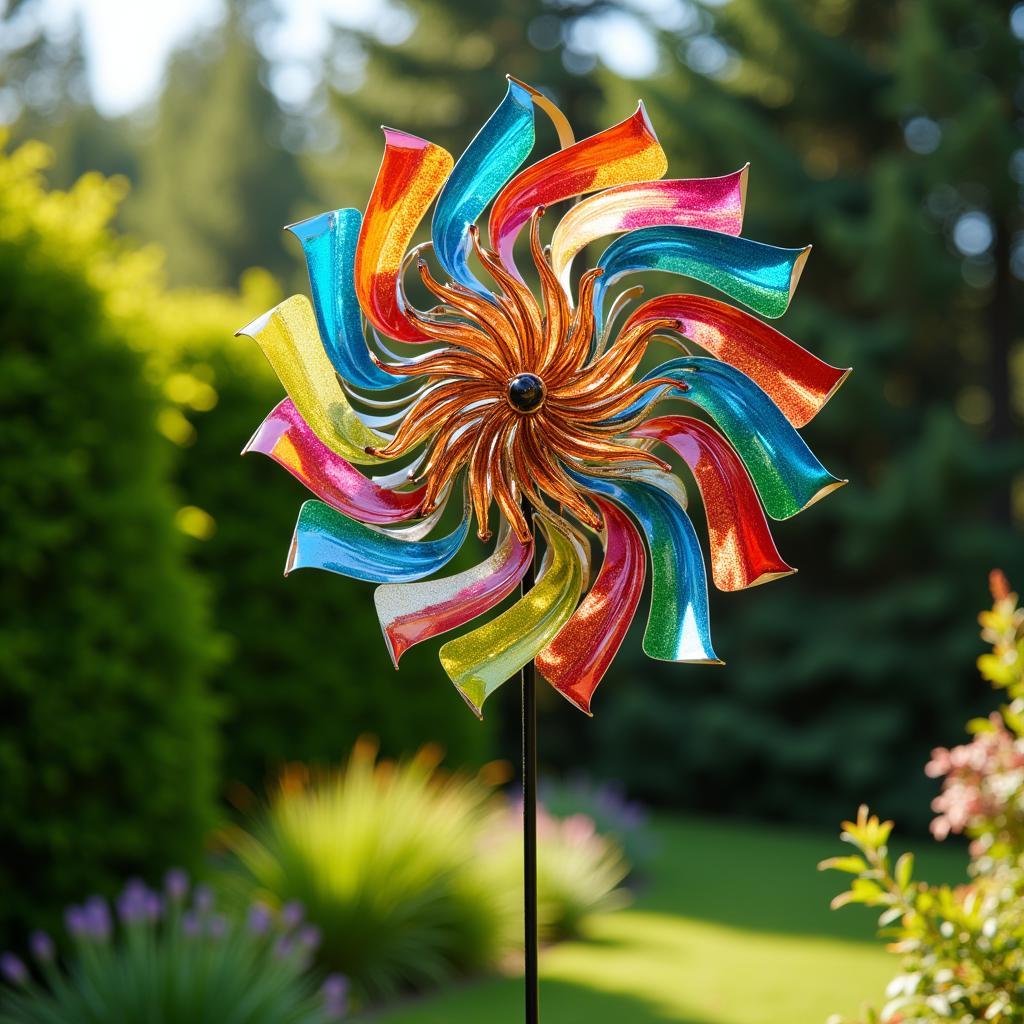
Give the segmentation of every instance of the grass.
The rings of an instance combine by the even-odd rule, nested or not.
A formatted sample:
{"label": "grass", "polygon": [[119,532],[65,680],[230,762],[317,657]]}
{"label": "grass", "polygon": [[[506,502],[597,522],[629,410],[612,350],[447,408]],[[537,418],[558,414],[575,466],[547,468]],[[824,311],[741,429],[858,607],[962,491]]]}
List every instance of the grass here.
{"label": "grass", "polygon": [[[594,918],[588,929],[588,941],[562,944],[542,952],[542,1019],[551,1024],[821,1024],[830,1013],[855,1013],[865,1001],[877,1005],[897,963],[874,937],[874,917],[859,907],[831,913],[828,900],[843,887],[841,876],[816,872],[817,861],[838,851],[835,834],[720,822],[662,819],[656,826],[660,846],[649,883],[629,910]],[[373,1024],[518,1024],[522,1019],[520,978],[508,977],[470,983],[374,1016]],[[966,856],[954,847],[936,848],[935,844],[909,844],[918,855],[918,877],[952,882],[963,878]]]}

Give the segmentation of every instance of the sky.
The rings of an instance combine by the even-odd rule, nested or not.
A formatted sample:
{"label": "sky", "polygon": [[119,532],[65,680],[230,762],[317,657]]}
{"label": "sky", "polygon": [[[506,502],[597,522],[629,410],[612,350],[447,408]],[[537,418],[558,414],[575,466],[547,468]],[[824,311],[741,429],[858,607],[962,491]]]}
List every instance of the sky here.
{"label": "sky", "polygon": [[[223,0],[38,0],[36,10],[50,31],[60,34],[78,17],[82,26],[92,99],[100,111],[109,116],[121,115],[142,105],[157,95],[167,58],[174,49],[193,34],[216,23],[223,14]],[[303,64],[321,57],[329,41],[331,24],[363,28],[398,41],[415,26],[396,0],[281,0],[285,19],[274,33],[272,59],[281,65],[273,85],[291,93],[286,99],[301,104],[304,90],[311,87],[308,73],[304,79]],[[681,28],[696,8],[689,0],[623,0],[623,10],[588,24],[585,20],[571,42],[582,71],[586,62],[599,59],[623,77],[642,77],[652,71],[658,60],[652,37],[629,12],[629,7],[638,8],[663,28]]]}
{"label": "sky", "polygon": [[221,12],[219,0],[175,0],[169,3],[148,3],[129,0],[43,0],[40,5],[42,20],[49,30],[58,34],[68,26],[76,15],[80,18],[92,92],[97,106],[106,114],[122,114],[150,98],[157,92],[165,62],[172,49],[193,31],[216,22]]}
{"label": "sky", "polygon": [[[111,116],[126,113],[156,96],[167,59],[172,51],[196,32],[216,24],[223,14],[222,0],[171,0],[167,2],[147,2],[143,0],[40,0],[42,21],[52,30],[60,33],[76,16],[80,19],[94,103],[103,113]],[[300,0],[287,5],[288,13],[278,35],[282,57],[319,55],[327,44],[329,23],[370,27],[385,5],[381,0]]]}

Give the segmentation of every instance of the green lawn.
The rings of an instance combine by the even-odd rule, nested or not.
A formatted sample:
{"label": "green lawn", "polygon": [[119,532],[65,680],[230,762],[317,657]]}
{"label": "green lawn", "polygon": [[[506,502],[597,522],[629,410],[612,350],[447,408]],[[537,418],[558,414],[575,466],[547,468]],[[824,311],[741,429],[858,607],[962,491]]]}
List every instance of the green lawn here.
{"label": "green lawn", "polygon": [[[833,835],[718,822],[666,819],[658,823],[659,850],[650,885],[640,893],[631,909],[594,919],[587,942],[566,943],[542,952],[542,1019],[549,1024],[823,1024],[829,1013],[853,1013],[866,1001],[877,1003],[897,963],[874,938],[874,915],[860,907],[831,913],[828,900],[843,886],[840,875],[816,873],[815,864],[842,846]],[[515,1024],[522,1020],[520,979],[500,978],[464,985],[373,1017],[375,1024]],[[962,879],[965,859],[959,850],[926,844],[917,849],[919,875],[939,882]]]}

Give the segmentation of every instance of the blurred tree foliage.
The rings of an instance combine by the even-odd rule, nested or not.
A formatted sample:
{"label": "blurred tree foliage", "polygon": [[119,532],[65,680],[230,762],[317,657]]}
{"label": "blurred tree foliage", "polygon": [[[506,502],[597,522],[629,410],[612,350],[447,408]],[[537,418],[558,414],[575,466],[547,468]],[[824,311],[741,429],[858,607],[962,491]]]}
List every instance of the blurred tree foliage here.
{"label": "blurred tree foliage", "polygon": [[125,208],[125,227],[160,243],[168,252],[168,272],[174,282],[212,287],[236,284],[242,271],[259,264],[281,277],[295,277],[295,262],[284,241],[282,226],[290,221],[307,188],[296,156],[282,145],[286,120],[267,84],[268,66],[254,39],[269,17],[261,5],[243,0],[231,0],[224,24],[179,49],[170,60],[151,131],[139,153],[138,188]]}
{"label": "blurred tree foliage", "polygon": [[67,194],[45,192],[38,172],[48,156],[36,142],[0,158],[0,440],[3,451],[0,491],[5,523],[0,553],[4,616],[0,631],[0,830],[4,837],[0,857],[0,932],[50,922],[63,903],[92,889],[112,890],[126,872],[155,872],[174,863],[194,864],[215,817],[215,706],[204,685],[215,646],[203,593],[187,562],[169,484],[169,447],[154,429],[158,398],[142,375],[142,362],[108,314],[106,280],[124,272],[103,228],[121,188],[91,175]]}
{"label": "blurred tree foliage", "polygon": [[5,13],[18,46],[0,47],[0,85],[19,113],[12,127],[12,140],[40,139],[52,147],[56,157],[49,176],[56,187],[66,188],[87,171],[126,175],[135,185],[119,211],[118,224],[147,241],[157,241],[167,252],[167,272],[173,283],[209,287],[236,285],[243,270],[256,266],[266,267],[281,279],[297,280],[296,263],[281,230],[308,203],[309,189],[299,156],[285,145],[291,123],[269,88],[270,65],[256,41],[274,32],[278,12],[264,0],[229,0],[223,22],[188,39],[170,57],[160,94],[152,108],[115,118],[104,117],[91,105],[80,26],[74,21],[66,36],[51,37],[39,28],[32,32],[33,0],[23,0]]}
{"label": "blurred tree foliage", "polygon": [[[607,6],[600,3],[584,3],[556,8],[543,0],[504,0],[498,3],[480,3],[475,0],[412,0],[401,7],[399,19],[372,32],[338,28],[330,75],[329,110],[339,130],[340,144],[335,151],[314,161],[320,193],[331,203],[340,195],[339,205],[362,205],[372,184],[383,146],[380,124],[393,125],[442,145],[457,157],[503,97],[504,76],[509,73],[547,91],[569,117],[580,139],[597,130],[603,95],[592,77],[570,73],[562,59],[562,38],[573,22],[587,11]],[[537,118],[538,157],[558,145],[554,132],[543,116]]]}
{"label": "blurred tree foliage", "polygon": [[[644,87],[674,175],[721,174],[752,161],[745,235],[780,245],[816,244],[783,331],[853,375],[804,436],[829,467],[851,480],[849,487],[775,530],[782,552],[803,573],[750,595],[725,595],[713,604],[725,670],[691,670],[637,663],[599,699],[593,750],[603,772],[625,777],[650,798],[708,808],[820,820],[861,799],[921,827],[933,786],[921,771],[933,742],[953,738],[976,702],[973,662],[978,643],[968,610],[983,599],[986,573],[994,564],[1021,571],[1021,406],[1013,407],[1011,357],[1021,358],[1022,281],[1011,273],[1011,239],[1021,228],[1021,43],[1009,33],[1006,4],[953,0],[891,4],[736,0],[697,22],[677,51],[708,75],[675,61],[672,73]],[[1018,490],[1016,516],[1010,508],[1013,474]]]}
{"label": "blurred tree foliage", "polygon": [[43,141],[51,148],[53,159],[48,171],[48,179],[55,188],[68,189],[85,172],[95,170],[108,174],[124,174],[134,179],[138,173],[138,142],[132,135],[132,122],[126,118],[105,118],[91,105],[81,23],[74,19],[66,36],[55,38],[39,31],[19,33],[10,27],[19,11],[34,9],[32,3],[23,1],[8,6],[7,11],[0,14],[0,34],[9,31],[18,39],[18,46],[6,40],[0,61],[0,85],[5,103],[12,104],[5,121],[14,110],[19,114],[10,128],[13,145],[29,140]]}

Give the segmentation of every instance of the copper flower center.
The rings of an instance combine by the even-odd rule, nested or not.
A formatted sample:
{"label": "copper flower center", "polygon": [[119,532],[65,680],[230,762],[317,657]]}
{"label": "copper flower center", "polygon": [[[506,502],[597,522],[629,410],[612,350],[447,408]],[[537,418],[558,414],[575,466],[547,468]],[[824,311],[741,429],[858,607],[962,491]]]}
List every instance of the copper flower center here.
{"label": "copper flower center", "polygon": [[545,385],[539,377],[531,373],[521,373],[511,379],[508,384],[506,397],[512,408],[521,413],[527,414],[535,412],[543,405],[545,397]]}
{"label": "copper flower center", "polygon": [[631,383],[651,335],[660,330],[678,330],[678,321],[668,318],[646,321],[621,332],[605,351],[595,335],[594,284],[603,271],[597,267],[582,274],[576,308],[553,272],[539,237],[540,207],[530,222],[530,248],[540,285],[541,301],[488,249],[482,247],[475,227],[470,233],[476,255],[499,287],[486,298],[456,283],[444,285],[434,279],[424,259],[416,260],[423,284],[442,304],[423,314],[406,301],[407,317],[423,334],[447,344],[409,365],[379,364],[395,376],[428,376],[431,384],[411,406],[392,441],[371,453],[393,459],[424,443],[428,452],[414,479],[427,481],[421,512],[426,515],[436,508],[457,473],[466,470],[480,538],[489,538],[488,509],[495,500],[521,541],[532,536],[521,498],[543,512],[551,500],[595,530],[602,522],[570,473],[592,473],[607,465],[646,463],[668,471],[669,465],[643,448],[619,439],[633,424],[615,419],[646,391],[672,381],[653,379]]}

